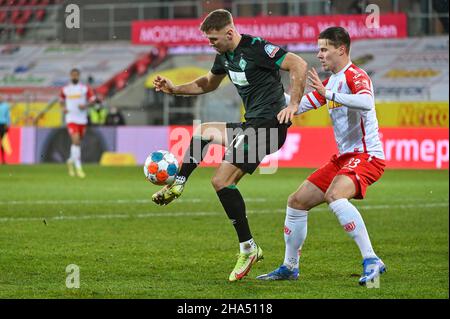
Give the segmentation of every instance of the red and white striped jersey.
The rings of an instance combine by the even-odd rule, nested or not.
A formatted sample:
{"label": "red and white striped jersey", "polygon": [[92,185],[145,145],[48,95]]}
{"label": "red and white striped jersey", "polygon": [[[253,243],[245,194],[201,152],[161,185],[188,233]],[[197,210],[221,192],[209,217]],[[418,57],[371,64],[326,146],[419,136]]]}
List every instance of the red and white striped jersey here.
{"label": "red and white striped jersey", "polygon": [[325,98],[316,91],[311,92],[302,97],[297,114],[321,107],[326,104],[332,121],[336,143],[340,154],[358,152],[362,152],[367,153],[377,158],[384,159],[384,154],[378,131],[378,123],[376,115],[372,82],[367,73],[350,62],[340,72],[333,74],[327,79],[323,83],[326,89]]}
{"label": "red and white striped jersey", "polygon": [[87,108],[82,110],[78,107],[81,105],[87,105],[87,104],[95,101],[95,96],[93,90],[89,87],[81,83],[74,84],[70,83],[62,88],[60,95],[61,102],[64,102],[68,112],[66,113],[65,118],[66,123],[87,124],[88,120],[88,112]]}

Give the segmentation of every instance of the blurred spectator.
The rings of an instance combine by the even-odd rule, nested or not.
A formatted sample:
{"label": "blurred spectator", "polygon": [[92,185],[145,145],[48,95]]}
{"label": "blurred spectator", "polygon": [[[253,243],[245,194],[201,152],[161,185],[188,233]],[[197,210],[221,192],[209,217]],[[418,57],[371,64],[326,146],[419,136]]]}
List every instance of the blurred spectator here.
{"label": "blurred spectator", "polygon": [[3,148],[3,138],[4,136],[8,131],[10,124],[10,109],[9,105],[6,101],[2,95],[0,95],[0,145],[1,161],[3,165],[5,162],[5,152]]}
{"label": "blurred spectator", "polygon": [[91,125],[95,125],[96,126],[105,124],[108,112],[107,110],[104,106],[100,101],[96,101],[95,105],[89,109],[89,117],[88,117],[90,126]]}
{"label": "blurred spectator", "polygon": [[106,118],[106,125],[115,126],[121,125],[125,125],[125,122],[124,117],[120,110],[116,107],[111,107],[109,112]]}
{"label": "blurred spectator", "polygon": [[354,0],[350,6],[349,5],[348,12],[350,14],[361,14],[365,11],[363,7],[364,5],[364,1],[360,0]]}
{"label": "blurred spectator", "polygon": [[88,85],[93,86],[95,85],[95,80],[93,76],[91,75],[89,75],[87,79],[87,81]]}
{"label": "blurred spectator", "polygon": [[[448,15],[449,9],[449,4],[448,0],[433,0],[433,9],[439,14],[444,14]],[[443,27],[443,28],[448,35],[449,32],[449,20],[448,16],[440,16],[439,19]]]}

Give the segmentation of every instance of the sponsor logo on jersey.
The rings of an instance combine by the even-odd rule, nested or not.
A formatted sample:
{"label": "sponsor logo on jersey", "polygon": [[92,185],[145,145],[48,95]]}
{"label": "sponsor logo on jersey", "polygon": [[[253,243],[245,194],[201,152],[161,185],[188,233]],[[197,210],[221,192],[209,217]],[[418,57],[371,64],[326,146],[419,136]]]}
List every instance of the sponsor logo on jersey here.
{"label": "sponsor logo on jersey", "polygon": [[266,44],[264,48],[266,53],[267,53],[270,58],[273,58],[280,48],[277,46],[270,44]]}
{"label": "sponsor logo on jersey", "polygon": [[70,94],[72,95],[67,95],[67,98],[70,99],[78,99],[82,97],[82,95],[80,94]]}
{"label": "sponsor logo on jersey", "polygon": [[245,72],[236,72],[229,70],[229,75],[232,82],[237,85],[241,86],[245,86],[249,85],[249,83],[246,77]]}

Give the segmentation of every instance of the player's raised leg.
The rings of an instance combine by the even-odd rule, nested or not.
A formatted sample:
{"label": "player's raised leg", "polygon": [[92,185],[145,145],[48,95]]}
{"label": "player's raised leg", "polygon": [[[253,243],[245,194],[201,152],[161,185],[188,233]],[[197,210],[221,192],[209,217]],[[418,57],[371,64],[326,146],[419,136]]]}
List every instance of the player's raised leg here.
{"label": "player's raised leg", "polygon": [[229,281],[236,281],[241,279],[248,274],[252,266],[257,262],[263,258],[262,250],[255,242],[252,236],[246,214],[246,209],[244,200],[236,185],[245,174],[241,169],[227,162],[223,162],[217,170],[212,180],[212,184],[227,215],[234,227],[238,237],[240,248],[240,252],[235,266],[229,277]]}
{"label": "player's raised leg", "polygon": [[189,177],[202,161],[208,149],[209,144],[215,144],[226,145],[226,123],[216,122],[200,124],[195,130],[189,146],[184,155],[183,162],[175,182],[171,186],[166,186],[152,196],[152,200],[159,205],[166,205],[180,196]]}
{"label": "player's raised leg", "polygon": [[364,285],[387,270],[384,264],[374,251],[372,246],[366,226],[361,215],[358,210],[348,199],[355,197],[358,191],[357,188],[356,175],[354,180],[348,175],[337,175],[332,182],[325,195],[325,199],[329,205],[330,210],[336,215],[343,228],[356,243],[360,251],[363,258],[363,274],[358,282],[362,285]]}
{"label": "player's raised leg", "polygon": [[324,194],[316,185],[306,180],[302,184],[294,193],[289,196],[286,210],[286,214],[284,230],[285,250],[285,257],[282,265],[270,273],[258,276],[257,279],[266,280],[294,280],[298,279],[299,273],[299,266],[300,250],[303,245],[307,235],[307,222],[309,210],[325,201]]}

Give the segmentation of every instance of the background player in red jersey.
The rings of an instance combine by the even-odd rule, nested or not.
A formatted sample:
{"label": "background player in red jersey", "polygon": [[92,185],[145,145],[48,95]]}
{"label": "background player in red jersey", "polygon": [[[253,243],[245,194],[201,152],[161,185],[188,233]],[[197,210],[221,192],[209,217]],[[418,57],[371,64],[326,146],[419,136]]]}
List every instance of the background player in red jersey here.
{"label": "background player in red jersey", "polygon": [[[295,114],[303,113],[326,104],[333,124],[334,133],[339,152],[320,168],[311,174],[298,190],[289,196],[287,208],[284,232],[286,246],[284,264],[271,273],[259,276],[258,279],[269,280],[284,280],[297,279],[299,274],[299,252],[306,238],[307,230],[307,218],[309,210],[325,201],[331,210],[337,217],[344,230],[354,239],[363,257],[363,274],[359,280],[361,286],[371,281],[385,271],[385,265],[373,250],[365,224],[358,210],[349,200],[364,198],[367,187],[379,179],[385,170],[384,154],[378,132],[378,122],[376,116],[372,83],[368,75],[350,61],[350,36],[343,27],[331,27],[320,33],[318,42],[319,52],[317,56],[324,70],[333,72],[323,83],[314,69],[309,72],[310,86],[316,90],[303,96]],[[282,118],[294,110],[287,107],[277,117]]]}
{"label": "background player in red jersey", "polygon": [[65,120],[71,140],[70,156],[67,162],[69,174],[71,177],[76,175],[81,178],[85,177],[81,162],[81,141],[85,133],[88,120],[88,106],[96,100],[93,89],[84,84],[80,83],[80,71],[74,68],[70,72],[71,82],[62,88],[60,96],[63,109],[65,116]]}

